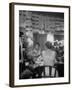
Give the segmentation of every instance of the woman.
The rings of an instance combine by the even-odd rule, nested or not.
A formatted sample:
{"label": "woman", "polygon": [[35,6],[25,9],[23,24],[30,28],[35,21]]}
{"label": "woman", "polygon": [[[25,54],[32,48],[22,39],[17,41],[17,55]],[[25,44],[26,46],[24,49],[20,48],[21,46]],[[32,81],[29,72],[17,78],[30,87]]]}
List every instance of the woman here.
{"label": "woman", "polygon": [[41,78],[42,77],[43,67],[42,68],[43,64],[43,60],[41,52],[40,44],[38,43],[36,43],[33,51],[33,54],[32,54],[34,58],[33,59],[35,63],[34,64],[34,70],[36,74],[37,79],[38,78]]}
{"label": "woman", "polygon": [[[51,42],[46,42],[45,45],[45,49],[42,53],[43,58],[45,67],[45,72],[47,76],[54,76],[55,72],[54,63],[55,65],[56,59],[56,53],[52,48],[51,50],[52,44]],[[57,75],[56,74],[56,76],[57,76]]]}
{"label": "woman", "polygon": [[28,57],[27,61],[29,62],[26,62],[26,70],[23,71],[25,72],[23,72],[21,77],[26,78],[24,79],[29,78],[39,78],[43,75],[41,75],[43,70],[43,67],[41,67],[43,63],[42,56],[41,58],[41,53],[40,44],[38,43],[36,43],[34,49],[29,51],[28,53]]}

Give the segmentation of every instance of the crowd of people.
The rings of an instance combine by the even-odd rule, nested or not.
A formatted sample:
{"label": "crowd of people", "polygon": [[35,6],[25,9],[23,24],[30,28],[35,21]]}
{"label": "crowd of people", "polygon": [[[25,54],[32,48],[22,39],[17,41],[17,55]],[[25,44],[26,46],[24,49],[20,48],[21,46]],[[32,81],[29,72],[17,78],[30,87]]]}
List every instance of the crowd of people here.
{"label": "crowd of people", "polygon": [[[45,44],[45,50],[41,50],[40,43],[38,42],[36,42],[33,48],[29,49],[27,46],[27,42],[22,41],[25,43],[22,43],[23,49],[22,53],[23,53],[22,63],[18,64],[20,65],[20,71],[19,69],[20,73],[20,79],[24,79],[35,78],[50,77],[63,77],[64,75],[64,45],[60,45],[62,44],[57,42],[59,41],[54,42],[54,44],[53,44],[49,41],[48,40]],[[21,59],[21,53],[20,53],[19,57],[20,56]],[[21,51],[21,47],[20,46],[20,51]]]}

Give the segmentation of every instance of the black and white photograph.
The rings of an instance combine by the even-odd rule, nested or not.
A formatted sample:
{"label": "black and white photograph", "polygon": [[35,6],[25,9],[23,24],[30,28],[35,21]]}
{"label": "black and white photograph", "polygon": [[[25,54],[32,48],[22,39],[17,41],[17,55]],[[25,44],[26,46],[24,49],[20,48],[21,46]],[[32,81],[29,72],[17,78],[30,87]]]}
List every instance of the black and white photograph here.
{"label": "black and white photograph", "polygon": [[69,84],[70,82],[70,50],[69,52],[70,39],[69,34],[70,36],[70,7],[68,6],[46,5],[32,4],[28,4],[12,3],[11,9],[12,11],[10,15],[11,19],[11,44],[10,42],[11,47],[10,70],[10,82],[12,86],[33,86],[42,85],[65,84]]}
{"label": "black and white photograph", "polygon": [[48,12],[29,11],[25,11],[21,10],[19,12],[19,73],[20,71],[19,75],[19,79],[26,79],[41,78],[62,77],[64,77],[64,13]]}

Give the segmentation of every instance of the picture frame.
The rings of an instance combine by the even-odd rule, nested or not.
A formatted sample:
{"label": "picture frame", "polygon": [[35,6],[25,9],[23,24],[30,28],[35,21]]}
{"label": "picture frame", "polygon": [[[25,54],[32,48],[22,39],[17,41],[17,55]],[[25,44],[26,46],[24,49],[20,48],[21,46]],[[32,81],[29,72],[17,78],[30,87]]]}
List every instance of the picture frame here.
{"label": "picture frame", "polygon": [[[20,87],[33,86],[37,86],[52,85],[69,84],[70,84],[70,6],[55,5],[39,4],[20,3],[17,3],[13,2],[9,4],[9,35],[9,66],[9,86],[12,87]],[[24,62],[24,57],[22,55],[23,54],[22,51],[21,52],[21,56],[20,55],[20,50],[26,50],[24,49],[26,48],[21,48],[19,51],[20,40],[20,36],[22,32],[25,33],[24,30],[28,30],[26,32],[29,30],[31,30],[32,31],[31,35],[29,32],[28,36],[31,37],[32,32],[33,33],[33,39],[35,38],[34,45],[36,43],[35,41],[37,40],[40,38],[40,36],[38,36],[38,39],[34,37],[36,33],[43,35],[50,32],[48,39],[48,40],[53,41],[57,36],[63,37],[64,41],[64,63],[63,61],[64,68],[64,72],[63,70],[64,76],[62,77],[56,77],[45,78],[47,77],[39,78],[35,78],[33,79],[32,77],[28,78],[21,78],[20,74],[22,75],[22,70],[21,72],[22,68],[19,64]],[[38,21],[38,23],[33,23],[31,22],[37,19],[35,19],[33,18],[38,18],[34,16],[36,15],[40,17],[37,20],[44,20],[42,21]],[[24,23],[26,19],[28,19],[30,20],[29,24],[27,23],[28,22]],[[53,33],[56,35],[53,40],[53,36],[50,35]],[[41,36],[42,37],[39,42],[46,36]],[[44,71],[48,74],[47,70],[49,69],[45,68],[46,71]],[[39,44],[41,45],[45,42],[43,41]],[[24,63],[25,64],[27,65],[29,63]],[[40,27],[37,28],[36,25]],[[41,46],[42,48],[42,49],[45,47]],[[58,31],[53,31],[53,30],[57,30]],[[24,35],[21,38],[23,37],[25,39]],[[23,74],[24,76],[25,71]],[[39,26],[40,24],[42,26]],[[52,23],[51,21],[52,19]],[[35,24],[35,26],[33,25]],[[20,60],[20,56],[21,58]],[[48,31],[49,30],[51,31]],[[59,32],[60,31],[62,32]],[[60,36],[61,35],[63,36]]]}

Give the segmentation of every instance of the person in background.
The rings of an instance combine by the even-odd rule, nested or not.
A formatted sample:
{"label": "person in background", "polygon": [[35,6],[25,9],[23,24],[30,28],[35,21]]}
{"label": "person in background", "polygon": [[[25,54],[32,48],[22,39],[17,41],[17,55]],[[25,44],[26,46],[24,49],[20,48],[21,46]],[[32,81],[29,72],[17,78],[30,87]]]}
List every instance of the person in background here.
{"label": "person in background", "polygon": [[56,67],[58,71],[59,77],[64,77],[64,46],[59,46],[59,49],[57,54],[57,58],[56,58],[58,62],[56,63]]}
{"label": "person in background", "polygon": [[[46,65],[45,70],[45,72],[47,76],[54,76],[55,70],[55,68],[53,68],[56,61],[56,50],[55,52],[52,48],[52,43],[48,41],[48,42],[45,43],[45,49],[46,50],[42,51],[42,55],[44,62],[45,67]],[[56,71],[56,76],[58,76],[58,73]],[[48,67],[47,68],[47,66],[48,66]]]}

